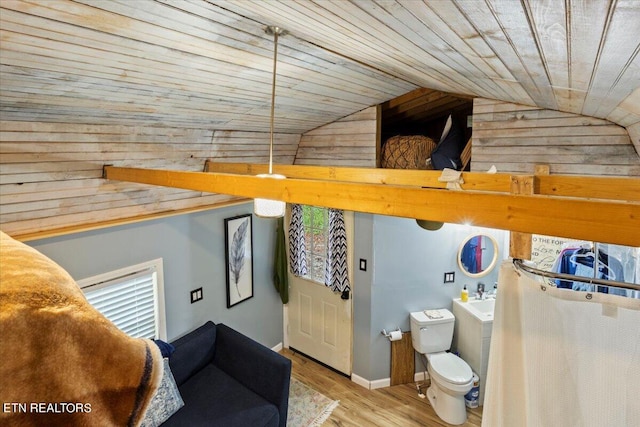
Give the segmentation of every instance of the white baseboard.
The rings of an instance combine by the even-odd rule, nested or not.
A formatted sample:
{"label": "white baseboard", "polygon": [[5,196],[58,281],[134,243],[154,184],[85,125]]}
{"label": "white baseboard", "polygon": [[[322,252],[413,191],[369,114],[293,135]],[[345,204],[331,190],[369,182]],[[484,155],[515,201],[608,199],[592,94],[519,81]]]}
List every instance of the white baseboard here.
{"label": "white baseboard", "polygon": [[367,389],[370,389],[370,382],[364,378],[352,373],[351,376],[351,381]]}
{"label": "white baseboard", "polygon": [[389,387],[390,385],[390,378],[381,379],[377,380],[371,381],[359,376],[356,374],[351,374],[351,380],[357,384],[367,389],[373,390],[374,389]]}
{"label": "white baseboard", "polygon": [[279,343],[275,346],[270,349],[274,351],[275,352],[280,352],[283,348],[283,342]]}
{"label": "white baseboard", "polygon": [[390,378],[384,378],[386,379],[382,379],[371,381],[370,384],[370,389],[372,390],[381,388],[390,387],[391,383],[391,382]]}
{"label": "white baseboard", "polygon": [[[390,378],[381,379],[372,381],[370,381],[356,374],[351,374],[351,380],[355,383],[367,389],[373,390],[381,388],[390,387]],[[424,381],[428,379],[429,377],[428,373],[424,372],[419,372],[414,374],[414,382]]]}

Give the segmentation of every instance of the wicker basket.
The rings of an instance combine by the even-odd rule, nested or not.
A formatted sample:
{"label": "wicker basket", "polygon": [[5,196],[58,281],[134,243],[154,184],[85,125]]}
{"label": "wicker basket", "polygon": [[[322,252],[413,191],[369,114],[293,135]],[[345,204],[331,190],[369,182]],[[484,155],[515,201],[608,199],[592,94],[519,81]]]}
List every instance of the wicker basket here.
{"label": "wicker basket", "polygon": [[411,136],[393,136],[386,141],[382,148],[381,165],[384,168],[411,169],[433,169],[427,161],[430,157],[431,153],[436,147],[437,143],[428,137],[420,135],[415,135]]}

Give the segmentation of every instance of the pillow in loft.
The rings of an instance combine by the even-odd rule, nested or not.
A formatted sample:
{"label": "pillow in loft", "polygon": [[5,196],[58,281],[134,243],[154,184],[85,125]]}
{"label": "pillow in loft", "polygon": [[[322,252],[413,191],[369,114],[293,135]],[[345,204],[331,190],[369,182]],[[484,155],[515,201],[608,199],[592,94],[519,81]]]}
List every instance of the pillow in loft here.
{"label": "pillow in loft", "polygon": [[445,125],[442,133],[438,143],[442,143],[442,142],[447,136],[451,128],[452,124],[452,117],[453,116],[449,115],[445,123]]}
{"label": "pillow in loft", "polygon": [[428,164],[428,160],[431,153],[435,148],[437,144],[431,138],[421,135],[415,135],[405,136],[397,135],[387,139],[382,148],[381,165],[384,168],[409,169],[432,169]]}
{"label": "pillow in loft", "polygon": [[454,120],[447,134],[431,154],[431,163],[434,169],[441,170],[448,168],[460,170],[462,165],[460,157],[465,145],[465,138],[464,129],[458,122]]}

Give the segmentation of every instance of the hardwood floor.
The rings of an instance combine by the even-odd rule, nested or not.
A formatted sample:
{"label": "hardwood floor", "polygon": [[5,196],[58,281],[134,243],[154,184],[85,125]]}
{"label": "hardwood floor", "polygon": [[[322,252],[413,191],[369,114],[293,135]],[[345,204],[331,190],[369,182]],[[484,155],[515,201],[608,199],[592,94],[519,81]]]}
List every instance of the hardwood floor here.
{"label": "hardwood floor", "polygon": [[[284,349],[281,353],[286,357],[292,360],[292,376],[300,381],[317,390],[333,400],[339,400],[340,404],[322,427],[336,426],[355,427],[370,426],[389,427],[393,426],[404,427],[447,427],[451,425],[442,421],[434,412],[427,399],[423,399],[419,397],[414,383],[400,385],[374,390],[368,390],[356,384],[349,379],[297,353]],[[482,408],[477,409],[467,409],[468,417],[465,427],[481,427]]]}

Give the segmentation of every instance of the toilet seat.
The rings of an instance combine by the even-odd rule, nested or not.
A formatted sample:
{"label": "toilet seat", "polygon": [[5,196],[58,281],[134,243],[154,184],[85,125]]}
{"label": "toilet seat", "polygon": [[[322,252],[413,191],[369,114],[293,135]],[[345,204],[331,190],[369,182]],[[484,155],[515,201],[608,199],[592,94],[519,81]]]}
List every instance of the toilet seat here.
{"label": "toilet seat", "polygon": [[470,383],[473,379],[473,373],[469,365],[464,360],[452,353],[444,352],[428,355],[428,361],[431,368],[431,373],[435,376],[442,382],[457,385],[464,385]]}

